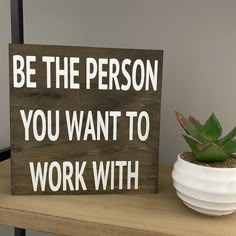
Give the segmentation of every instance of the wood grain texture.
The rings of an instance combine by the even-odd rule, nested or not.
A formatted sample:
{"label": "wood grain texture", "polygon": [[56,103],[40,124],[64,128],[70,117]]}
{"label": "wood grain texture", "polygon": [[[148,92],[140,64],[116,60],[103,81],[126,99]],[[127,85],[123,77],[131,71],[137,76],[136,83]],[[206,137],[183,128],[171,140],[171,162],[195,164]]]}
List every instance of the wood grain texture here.
{"label": "wood grain texture", "polygon": [[[92,174],[92,167],[88,163],[88,169],[84,174],[88,191],[66,191],[52,192],[47,185],[45,192],[39,191],[35,194],[62,194],[119,193],[156,193],[158,184],[158,165],[160,113],[162,75],[163,51],[116,49],[91,48],[33,45],[10,45],[10,69],[11,139],[12,171],[12,194],[34,194],[32,184],[29,168],[29,161],[38,162],[67,161],[74,163],[76,161],[86,161],[89,163],[103,160],[108,161],[125,160],[134,161],[138,160],[140,164],[139,171],[139,190],[130,189],[118,190],[118,184],[116,180],[115,185],[115,190],[106,191],[100,190],[95,192]],[[35,110],[40,109],[46,112],[48,110],[65,112],[65,110],[76,111],[82,110],[86,112],[90,110],[95,111],[120,111],[124,113],[126,111],[147,111],[150,117],[150,123],[151,127],[149,137],[145,142],[138,140],[136,130],[134,130],[134,141],[128,141],[129,134],[127,118],[123,115],[118,122],[118,141],[110,140],[92,141],[91,139],[86,141],[68,140],[65,117],[60,116],[60,137],[56,142],[52,142],[47,138],[41,142],[37,142],[32,138],[27,143],[24,139],[24,127],[20,115],[19,109],[30,110]],[[131,89],[127,91],[105,90],[97,90],[97,80],[92,81],[90,90],[85,90],[85,60],[87,57],[100,58],[115,58],[121,61],[125,58],[130,58],[133,62],[135,59],[150,60],[158,60],[159,64],[158,79],[158,87],[157,91],[148,91],[144,90],[138,91]],[[46,89],[46,74],[45,63],[40,62],[42,56],[75,57],[80,57],[80,84],[81,88],[78,90],[62,89],[55,89],[55,80],[53,80],[52,89]],[[24,87],[20,89],[13,88],[12,71],[12,55],[21,55],[25,57],[28,55],[35,55],[38,61],[33,65],[36,69],[36,73],[37,88],[31,89]],[[52,78],[55,78],[54,66],[52,66]],[[119,80],[120,82],[124,81],[124,76],[120,75]],[[32,130],[30,130],[30,137],[32,137]],[[126,176],[123,183],[127,182]]]}
{"label": "wood grain texture", "polygon": [[9,225],[62,235],[75,236],[118,236],[122,235],[129,236],[170,236],[197,236],[201,235],[210,236],[224,236],[235,235],[235,228],[236,214],[220,217],[212,217],[204,216],[194,212],[182,204],[173,189],[171,177],[171,167],[160,166],[160,172],[159,181],[160,185],[158,194],[101,195],[47,196],[11,196],[10,169],[10,161],[0,162],[0,224]]}

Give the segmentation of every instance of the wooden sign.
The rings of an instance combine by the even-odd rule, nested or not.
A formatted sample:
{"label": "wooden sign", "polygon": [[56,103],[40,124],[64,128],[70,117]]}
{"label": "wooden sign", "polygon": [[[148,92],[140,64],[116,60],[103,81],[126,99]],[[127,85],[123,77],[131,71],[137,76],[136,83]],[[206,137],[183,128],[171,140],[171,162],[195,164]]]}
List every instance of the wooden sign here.
{"label": "wooden sign", "polygon": [[159,129],[160,117],[163,50],[139,50],[96,48],[34,45],[19,45],[11,44],[10,49],[10,92],[11,134],[12,184],[12,194],[85,194],[108,193],[157,193],[158,175]]}

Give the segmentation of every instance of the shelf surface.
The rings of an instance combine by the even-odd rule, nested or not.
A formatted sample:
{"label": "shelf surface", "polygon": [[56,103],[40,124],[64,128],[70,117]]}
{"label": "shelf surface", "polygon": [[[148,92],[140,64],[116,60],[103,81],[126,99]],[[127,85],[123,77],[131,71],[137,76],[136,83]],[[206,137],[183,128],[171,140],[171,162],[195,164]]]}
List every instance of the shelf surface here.
{"label": "shelf surface", "polygon": [[10,161],[0,162],[0,224],[53,233],[61,235],[73,235],[90,236],[94,235],[105,236],[131,236],[158,235],[162,236],[169,235],[187,236],[210,235],[236,235],[236,229],[235,225],[236,219],[236,214],[215,218],[201,215],[192,211],[183,205],[176,195],[172,186],[171,177],[171,167],[163,166],[160,167],[159,185],[159,194],[119,195],[93,195],[49,196],[12,196],[10,182]]}

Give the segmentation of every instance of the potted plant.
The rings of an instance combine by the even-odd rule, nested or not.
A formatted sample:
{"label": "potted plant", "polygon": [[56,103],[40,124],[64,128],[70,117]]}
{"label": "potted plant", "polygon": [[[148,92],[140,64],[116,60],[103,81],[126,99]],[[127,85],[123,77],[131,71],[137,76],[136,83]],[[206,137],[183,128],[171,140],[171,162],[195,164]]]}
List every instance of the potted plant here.
{"label": "potted plant", "polygon": [[203,126],[198,120],[191,116],[188,119],[176,112],[177,119],[185,131],[186,132],[183,136],[186,141],[191,148],[191,152],[184,152],[178,155],[178,157],[172,172],[173,184],[176,190],[177,194],[186,206],[202,214],[218,216],[224,215],[232,213],[236,210],[236,157],[232,154],[236,152],[236,140],[234,140],[236,133],[236,126],[231,132],[221,139],[222,131],[222,127],[214,113],[209,118]]}

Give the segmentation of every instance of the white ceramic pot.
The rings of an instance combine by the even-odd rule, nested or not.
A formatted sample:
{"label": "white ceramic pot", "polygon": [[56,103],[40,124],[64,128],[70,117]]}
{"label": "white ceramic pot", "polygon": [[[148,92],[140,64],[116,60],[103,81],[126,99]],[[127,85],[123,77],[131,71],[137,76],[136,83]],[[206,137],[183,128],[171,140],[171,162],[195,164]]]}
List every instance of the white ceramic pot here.
{"label": "white ceramic pot", "polygon": [[177,194],[186,206],[200,213],[208,215],[218,216],[230,214],[236,211],[236,168],[217,168],[201,166],[188,162],[184,160],[179,156],[175,164],[172,172],[173,184],[176,190]]}

